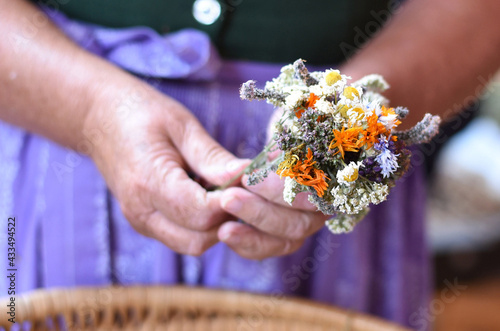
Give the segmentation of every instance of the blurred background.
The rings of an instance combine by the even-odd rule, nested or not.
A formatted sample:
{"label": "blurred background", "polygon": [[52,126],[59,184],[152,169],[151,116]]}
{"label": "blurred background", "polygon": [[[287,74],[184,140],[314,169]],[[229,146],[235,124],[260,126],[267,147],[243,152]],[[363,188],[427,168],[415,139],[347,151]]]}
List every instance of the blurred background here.
{"label": "blurred background", "polygon": [[[467,110],[467,115],[443,130],[442,137],[450,137],[444,144],[430,144],[423,147],[424,151],[434,148],[438,150],[429,161],[428,239],[432,250],[435,268],[435,295],[427,310],[419,313],[419,318],[435,324],[435,330],[472,331],[500,331],[500,71],[488,86],[485,93],[478,103]],[[458,129],[458,133],[450,134]]]}

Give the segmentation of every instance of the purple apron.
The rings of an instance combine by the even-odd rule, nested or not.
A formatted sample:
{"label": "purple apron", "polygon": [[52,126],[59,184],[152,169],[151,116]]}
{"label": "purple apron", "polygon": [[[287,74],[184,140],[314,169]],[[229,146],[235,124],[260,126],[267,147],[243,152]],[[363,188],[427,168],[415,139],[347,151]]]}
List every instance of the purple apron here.
{"label": "purple apron", "polygon": [[[385,203],[373,207],[369,215],[350,234],[333,235],[325,228],[309,238],[297,252],[288,256],[255,261],[241,258],[222,243],[217,244],[200,257],[183,256],[172,251],[160,243],[135,232],[121,213],[118,203],[110,194],[103,179],[90,159],[33,134],[0,122],[0,211],[3,224],[0,239],[1,250],[6,253],[6,219],[13,214],[17,221],[17,290],[21,292],[40,287],[123,284],[170,284],[179,283],[284,295],[300,296],[380,316],[409,326],[411,314],[427,306],[430,292],[429,258],[424,235],[425,186],[420,165],[415,165],[407,176],[402,178]],[[162,36],[147,28],[109,29],[72,21],[58,13],[48,12],[52,20],[72,39],[86,49],[136,74],[163,92],[180,101],[198,117],[208,132],[226,148],[240,157],[254,157],[263,146],[267,124],[273,108],[262,102],[244,102],[239,99],[238,86],[250,78],[262,83],[278,75],[281,65],[220,60],[206,36],[195,30],[187,30]],[[0,295],[7,295],[5,278],[0,284]],[[7,261],[4,257],[0,261],[0,270],[7,270]]]}

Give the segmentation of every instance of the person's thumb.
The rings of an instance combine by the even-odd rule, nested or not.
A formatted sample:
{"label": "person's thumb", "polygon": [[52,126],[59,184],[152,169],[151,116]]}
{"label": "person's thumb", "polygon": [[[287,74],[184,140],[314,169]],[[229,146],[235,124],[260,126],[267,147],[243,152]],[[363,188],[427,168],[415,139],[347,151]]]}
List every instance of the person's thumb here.
{"label": "person's thumb", "polygon": [[218,186],[227,184],[232,179],[236,180],[235,176],[245,168],[251,161],[247,159],[240,159],[235,156],[224,148],[209,135],[199,123],[195,123],[188,127],[182,136],[182,140],[173,141],[186,162],[193,171],[207,181],[214,185]]}

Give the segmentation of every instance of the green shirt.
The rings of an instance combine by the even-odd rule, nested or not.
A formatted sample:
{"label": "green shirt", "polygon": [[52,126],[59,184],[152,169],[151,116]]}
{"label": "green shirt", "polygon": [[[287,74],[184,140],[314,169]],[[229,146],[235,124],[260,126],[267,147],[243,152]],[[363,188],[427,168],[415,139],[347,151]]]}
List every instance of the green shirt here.
{"label": "green shirt", "polygon": [[298,58],[302,58],[313,64],[329,64],[341,62],[355,50],[380,27],[389,12],[393,10],[386,0],[219,0],[222,10],[220,17],[212,25],[202,25],[193,16],[193,0],[57,0],[42,0],[41,3],[46,3],[52,8],[56,7],[71,18],[111,27],[149,26],[159,32],[164,33],[190,27],[204,31],[209,34],[222,56],[232,59],[245,59],[270,62],[291,62]]}

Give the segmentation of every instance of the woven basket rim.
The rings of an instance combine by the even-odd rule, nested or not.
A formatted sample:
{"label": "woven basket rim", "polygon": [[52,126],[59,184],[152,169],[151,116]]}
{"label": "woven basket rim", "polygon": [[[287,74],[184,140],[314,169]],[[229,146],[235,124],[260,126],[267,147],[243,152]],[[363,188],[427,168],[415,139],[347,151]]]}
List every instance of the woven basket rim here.
{"label": "woven basket rim", "polygon": [[[188,312],[193,316],[212,314],[220,316],[237,316],[243,318],[257,314],[262,318],[268,320],[285,320],[289,323],[294,321],[323,326],[338,326],[340,330],[365,331],[385,331],[389,330],[400,331],[410,330],[398,325],[373,316],[301,298],[280,295],[260,294],[224,289],[186,286],[180,285],[135,285],[131,286],[86,286],[71,288],[60,287],[47,289],[39,289],[17,296],[18,312],[16,319],[19,323],[26,321],[34,323],[62,315],[69,318],[80,310],[88,309],[97,311],[104,310],[119,311],[126,315],[126,310],[133,309],[140,310],[147,307],[161,314],[170,311]],[[4,319],[0,323],[0,327],[8,328],[12,325]],[[0,298],[0,305],[5,305],[9,298]],[[84,302],[90,303],[86,308]]]}

